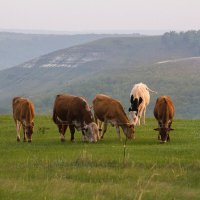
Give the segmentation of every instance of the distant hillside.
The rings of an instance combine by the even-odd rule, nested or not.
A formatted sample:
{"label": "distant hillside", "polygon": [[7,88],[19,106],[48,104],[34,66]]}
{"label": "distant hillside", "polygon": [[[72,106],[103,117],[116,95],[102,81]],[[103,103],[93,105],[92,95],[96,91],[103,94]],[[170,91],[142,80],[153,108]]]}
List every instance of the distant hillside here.
{"label": "distant hillside", "polygon": [[18,95],[29,97],[34,101],[37,112],[46,112],[51,113],[54,98],[56,94],[66,92],[87,97],[90,102],[96,93],[105,93],[121,100],[127,111],[129,104],[129,94],[134,83],[143,82],[147,84],[154,90],[158,91],[158,95],[151,94],[152,100],[147,113],[151,117],[155,100],[159,94],[171,95],[176,105],[176,116],[183,118],[200,118],[200,107],[198,99],[200,95],[198,88],[200,84],[199,78],[200,74],[200,60],[197,53],[189,48],[183,46],[179,46],[169,49],[163,41],[161,36],[155,36],[153,37],[137,37],[139,38],[129,37],[105,38],[82,45],[60,50],[37,58],[17,66],[0,72],[0,113],[10,112],[11,108],[10,103],[13,96]]}
{"label": "distant hillside", "polygon": [[83,95],[89,98],[90,103],[96,93],[105,93],[113,96],[121,101],[125,107],[127,112],[129,105],[129,95],[133,85],[140,82],[146,83],[150,88],[158,92],[158,94],[151,93],[151,101],[147,111],[147,115],[153,117],[153,109],[157,97],[163,95],[170,95],[175,103],[176,111],[176,118],[200,118],[200,89],[199,91],[200,81],[199,77],[200,75],[200,57],[195,58],[182,59],[167,61],[160,62],[140,67],[136,67],[111,70],[113,69],[106,70],[101,72],[96,75],[84,77],[83,79],[74,80],[63,88],[63,91],[66,91],[70,93]]}
{"label": "distant hillside", "polygon": [[97,40],[83,45],[79,45],[69,48],[59,50],[52,53],[47,54],[24,63],[19,65],[19,67],[29,68],[36,67],[41,68],[52,67],[78,68],[85,64],[92,67],[93,69],[98,67],[105,68],[121,68],[129,66],[136,66],[154,63],[159,60],[172,59],[182,58],[187,57],[196,56],[200,55],[200,52],[198,53],[191,48],[188,48],[188,46],[174,46],[173,48],[169,48],[165,43],[162,36],[150,36],[148,37],[123,37],[105,38]]}
{"label": "distant hillside", "polygon": [[85,43],[102,38],[111,36],[113,35],[97,34],[74,35],[60,35],[30,34],[14,33],[4,32],[0,32],[0,69],[4,69],[21,63],[29,60],[35,57],[41,56],[41,55],[49,53],[56,50],[73,46]]}

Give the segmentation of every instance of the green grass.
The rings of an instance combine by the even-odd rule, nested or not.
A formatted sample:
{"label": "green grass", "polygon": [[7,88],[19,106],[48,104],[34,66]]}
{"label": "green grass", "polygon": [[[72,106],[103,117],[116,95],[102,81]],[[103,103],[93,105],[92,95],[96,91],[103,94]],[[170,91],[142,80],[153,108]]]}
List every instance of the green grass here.
{"label": "green grass", "polygon": [[[32,200],[50,199],[54,200],[69,199],[93,199],[97,200],[110,199],[128,199],[132,200],[145,199],[159,200],[178,199],[200,199],[200,120],[175,120],[172,126],[175,130],[171,134],[171,142],[163,145],[158,143],[157,138],[157,133],[152,129],[156,127],[156,123],[154,119],[147,119],[147,124],[144,126],[136,127],[136,140],[130,141],[124,147],[124,142],[119,140],[114,129],[110,127],[105,135],[104,139],[95,144],[83,143],[81,139],[81,133],[75,132],[75,143],[71,143],[69,132],[67,132],[65,144],[60,142],[59,135],[56,127],[53,123],[50,116],[38,116],[35,120],[35,126],[32,143],[17,142],[14,122],[10,116],[0,116],[0,199],[4,200],[9,199],[21,200],[26,199]],[[121,137],[124,139],[123,132]]]}

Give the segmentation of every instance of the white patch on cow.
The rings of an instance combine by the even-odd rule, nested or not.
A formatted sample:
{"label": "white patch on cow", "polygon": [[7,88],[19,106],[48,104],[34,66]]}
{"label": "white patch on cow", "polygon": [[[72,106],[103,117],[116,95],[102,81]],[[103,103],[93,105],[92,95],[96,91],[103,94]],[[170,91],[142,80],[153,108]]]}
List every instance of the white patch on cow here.
{"label": "white patch on cow", "polygon": [[65,121],[61,120],[57,115],[57,119],[60,123],[68,125],[68,121]]}
{"label": "white patch on cow", "polygon": [[25,127],[27,124],[26,120],[24,119],[23,118],[22,123]]}
{"label": "white patch on cow", "polygon": [[81,131],[81,123],[75,120],[73,121],[72,122],[74,126],[75,126],[78,131]]}
{"label": "white patch on cow", "polygon": [[99,136],[99,132],[97,124],[93,122],[91,122],[91,123],[87,125],[87,128],[86,135],[85,135],[87,139],[87,141],[92,142],[98,142],[96,141],[100,138]]}
{"label": "white patch on cow", "polygon": [[138,122],[138,116],[136,114],[138,113],[135,111],[130,111],[129,113],[131,124],[133,124],[135,126]]}
{"label": "white patch on cow", "polygon": [[114,119],[110,120],[107,120],[107,123],[109,123],[113,126],[114,126],[118,125],[117,121]]}

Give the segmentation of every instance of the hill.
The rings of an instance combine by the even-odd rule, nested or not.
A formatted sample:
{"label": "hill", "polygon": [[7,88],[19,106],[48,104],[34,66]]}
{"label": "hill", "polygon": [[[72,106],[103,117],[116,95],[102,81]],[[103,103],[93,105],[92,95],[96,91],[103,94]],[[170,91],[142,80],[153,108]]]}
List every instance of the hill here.
{"label": "hill", "polygon": [[65,35],[42,34],[30,34],[16,33],[4,32],[0,32],[0,69],[5,69],[9,67],[11,67],[29,60],[35,57],[42,56],[40,55],[46,54],[59,49],[66,48],[76,45],[82,44],[85,43],[102,38],[111,36],[113,35],[99,34]]}
{"label": "hill", "polygon": [[[123,37],[105,38],[85,44],[64,49],[42,56],[9,69],[0,72],[0,113],[10,112],[10,103],[13,96],[18,95],[29,97],[34,101],[37,112],[46,112],[51,113],[53,101],[56,94],[66,92],[87,97],[90,102],[96,93],[105,93],[121,100],[127,111],[129,104],[129,94],[134,83],[143,82],[147,84],[154,90],[158,91],[158,95],[171,95],[176,107],[176,116],[182,118],[200,118],[200,107],[198,100],[200,95],[199,90],[200,60],[197,52],[183,45],[170,48],[164,43],[161,36],[151,36],[147,37]],[[152,100],[147,113],[151,117],[156,95],[152,95]]]}

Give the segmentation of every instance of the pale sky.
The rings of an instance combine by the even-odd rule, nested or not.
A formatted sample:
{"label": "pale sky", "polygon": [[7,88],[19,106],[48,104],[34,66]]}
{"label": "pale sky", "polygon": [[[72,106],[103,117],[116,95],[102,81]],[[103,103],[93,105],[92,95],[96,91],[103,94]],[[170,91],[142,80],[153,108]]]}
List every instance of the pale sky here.
{"label": "pale sky", "polygon": [[0,29],[22,29],[41,30],[64,31],[81,31],[108,30],[167,30],[200,30],[200,0],[0,0]]}

